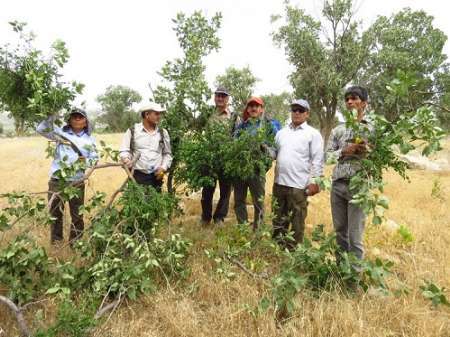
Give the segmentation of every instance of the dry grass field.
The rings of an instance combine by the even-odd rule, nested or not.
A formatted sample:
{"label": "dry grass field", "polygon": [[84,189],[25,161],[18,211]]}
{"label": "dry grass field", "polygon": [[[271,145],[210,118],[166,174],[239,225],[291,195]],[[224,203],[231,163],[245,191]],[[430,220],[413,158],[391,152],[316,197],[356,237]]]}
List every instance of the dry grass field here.
{"label": "dry grass field", "polygon": [[[180,231],[194,242],[189,260],[193,271],[189,279],[190,286],[164,290],[141,298],[136,302],[125,303],[110,319],[95,332],[94,336],[182,336],[197,337],[268,336],[387,337],[401,336],[434,337],[450,337],[450,309],[442,306],[435,309],[422,296],[419,287],[426,278],[450,290],[450,172],[434,172],[414,170],[410,172],[410,183],[391,173],[386,173],[387,182],[386,195],[392,200],[386,217],[396,223],[408,226],[416,239],[408,246],[401,242],[392,226],[384,225],[376,227],[368,226],[365,238],[367,256],[372,257],[378,256],[392,260],[395,264],[393,269],[399,279],[413,290],[407,295],[398,297],[381,295],[373,292],[363,293],[350,297],[335,292],[316,299],[301,293],[296,299],[299,309],[296,316],[280,327],[276,326],[270,312],[255,319],[243,308],[245,304],[255,305],[261,296],[259,283],[242,272],[232,281],[221,280],[215,276],[203,251],[214,235],[214,228],[204,229],[197,224],[200,213],[200,200],[196,197],[183,200],[185,216],[175,221]],[[0,139],[0,193],[16,190],[45,191],[50,160],[45,158],[46,141],[38,136],[28,138]],[[307,221],[307,236],[315,224],[324,223],[328,231],[332,229],[328,193],[324,192],[311,199]],[[99,190],[110,193],[117,188],[125,177],[118,169],[104,169],[96,172],[88,185],[88,191]],[[13,317],[4,308],[0,308],[0,326],[5,332],[1,336],[16,336]],[[98,135],[98,140],[102,139],[116,147],[120,140],[120,135]],[[269,212],[271,186],[273,177],[270,171],[267,181],[266,207]],[[45,228],[36,234],[52,254]],[[52,303],[46,303],[45,315],[50,315],[54,309]],[[230,212],[225,225],[234,225],[234,213]],[[450,152],[450,141],[446,141],[443,155],[448,157]],[[433,184],[440,186],[432,197]]]}

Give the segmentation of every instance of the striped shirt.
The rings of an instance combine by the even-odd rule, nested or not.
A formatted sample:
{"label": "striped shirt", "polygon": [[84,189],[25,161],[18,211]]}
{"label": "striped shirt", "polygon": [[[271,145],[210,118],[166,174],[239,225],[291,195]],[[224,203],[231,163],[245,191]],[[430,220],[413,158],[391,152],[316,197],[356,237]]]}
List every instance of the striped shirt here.
{"label": "striped shirt", "polygon": [[[351,143],[355,143],[355,133],[353,129],[346,127],[345,123],[341,124],[333,129],[328,141],[326,153],[327,161],[332,160],[337,161],[337,163],[333,170],[332,179],[334,181],[341,179],[349,179],[357,173],[361,168],[360,160],[364,158],[364,154],[356,154],[345,156],[342,155],[342,150],[346,148]],[[366,142],[369,136],[373,131],[373,125],[364,120],[360,123],[364,124],[363,130],[360,135]]]}

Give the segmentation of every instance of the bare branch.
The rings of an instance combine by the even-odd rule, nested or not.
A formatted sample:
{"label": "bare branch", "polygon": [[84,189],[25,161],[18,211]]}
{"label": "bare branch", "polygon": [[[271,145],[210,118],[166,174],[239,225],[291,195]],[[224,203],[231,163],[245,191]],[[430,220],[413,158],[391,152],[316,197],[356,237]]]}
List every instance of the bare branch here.
{"label": "bare branch", "polygon": [[49,300],[48,298],[44,298],[44,299],[39,300],[27,303],[19,308],[21,309],[19,310],[24,311],[29,307],[33,305],[35,305]]}
{"label": "bare branch", "polygon": [[259,274],[255,273],[247,268],[243,263],[236,259],[224,254],[225,259],[239,267],[240,269],[246,273],[254,278],[259,279],[267,280],[268,279],[268,275],[265,273],[261,273]]}
{"label": "bare branch", "polygon": [[424,103],[438,108],[443,110],[444,111],[448,113],[450,113],[450,108],[446,107],[436,103],[429,101],[428,101]]}
{"label": "bare branch", "polygon": [[119,294],[119,296],[117,299],[103,307],[99,308],[94,317],[97,321],[99,319],[109,311],[112,310],[111,314],[113,313],[120,304],[122,299],[121,296],[121,294]]}
{"label": "bare branch", "polygon": [[22,312],[20,308],[12,301],[8,298],[0,295],[0,303],[2,303],[6,305],[14,314],[16,318],[17,322],[17,324],[21,333],[21,336],[26,337],[31,337],[31,333],[28,327]]}

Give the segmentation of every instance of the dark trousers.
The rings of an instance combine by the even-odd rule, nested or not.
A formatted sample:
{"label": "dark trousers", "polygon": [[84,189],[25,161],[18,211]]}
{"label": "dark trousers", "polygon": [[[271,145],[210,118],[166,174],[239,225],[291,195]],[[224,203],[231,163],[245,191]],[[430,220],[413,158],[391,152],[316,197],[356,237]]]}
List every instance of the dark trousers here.
{"label": "dark trousers", "polygon": [[264,208],[265,186],[265,175],[258,175],[255,177],[247,180],[239,181],[234,184],[234,189],[235,211],[237,220],[239,224],[248,222],[248,214],[246,204],[246,200],[248,191],[250,191],[254,208],[254,220],[253,225],[255,229],[263,222],[264,218]]}
{"label": "dark trousers", "polygon": [[[273,211],[274,215],[273,222],[273,238],[281,244],[294,248],[298,244],[303,242],[305,226],[305,221],[307,214],[307,197],[305,194],[305,190],[286,186],[279,185],[275,183],[273,187]],[[293,237],[295,242],[287,242],[285,239],[286,234],[288,233],[290,224],[292,224],[292,229],[294,233]]]}
{"label": "dark trousers", "polygon": [[217,181],[214,182],[214,186],[208,186],[203,188],[202,191],[201,205],[202,209],[202,221],[209,221],[213,218],[215,221],[222,220],[227,216],[229,208],[229,201],[232,187],[230,183],[224,179],[218,179],[220,192],[220,197],[215,210],[214,215],[212,214],[213,204],[213,197],[214,193],[217,183]]}
{"label": "dark trousers", "polygon": [[138,184],[140,184],[146,186],[151,186],[155,188],[158,192],[161,192],[163,181],[162,179],[160,180],[157,179],[154,173],[148,174],[138,170],[134,170],[133,176]]}
{"label": "dark trousers", "polygon": [[[59,192],[61,188],[59,181],[51,178],[48,184],[49,187],[48,200],[53,200],[49,206],[50,208],[50,215],[56,219],[51,222],[51,242],[59,241],[63,241],[63,224],[64,204],[60,197],[56,196],[52,199],[55,192]],[[77,196],[69,200],[69,204],[71,220],[69,239],[71,242],[82,237],[84,228],[83,216],[79,214],[79,208],[84,204],[85,186],[86,185],[82,184],[77,187],[79,191]]]}

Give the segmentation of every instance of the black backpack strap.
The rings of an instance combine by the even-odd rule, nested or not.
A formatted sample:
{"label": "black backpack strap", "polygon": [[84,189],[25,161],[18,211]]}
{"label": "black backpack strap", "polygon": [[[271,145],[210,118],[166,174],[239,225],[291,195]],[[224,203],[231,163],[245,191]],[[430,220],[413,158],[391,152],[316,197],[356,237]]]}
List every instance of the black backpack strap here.
{"label": "black backpack strap", "polygon": [[131,137],[130,138],[130,151],[131,155],[133,155],[135,148],[135,127],[134,125],[129,128]]}
{"label": "black backpack strap", "polygon": [[160,135],[160,144],[162,149],[162,153],[164,153],[165,149],[165,144],[164,139],[165,141],[164,133],[165,129],[161,127],[158,127],[158,128]]}
{"label": "black backpack strap", "polygon": [[66,137],[62,135],[58,135],[59,137],[63,139],[64,142],[61,143],[66,144],[70,146],[71,146],[72,149],[77,153],[80,158],[84,158],[84,156],[78,147],[71,141]]}

